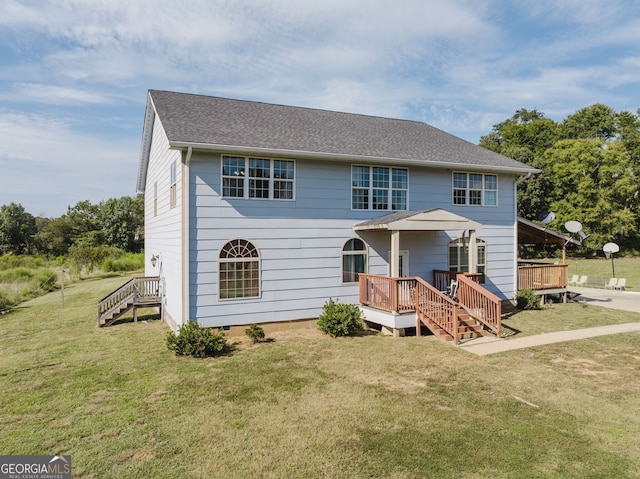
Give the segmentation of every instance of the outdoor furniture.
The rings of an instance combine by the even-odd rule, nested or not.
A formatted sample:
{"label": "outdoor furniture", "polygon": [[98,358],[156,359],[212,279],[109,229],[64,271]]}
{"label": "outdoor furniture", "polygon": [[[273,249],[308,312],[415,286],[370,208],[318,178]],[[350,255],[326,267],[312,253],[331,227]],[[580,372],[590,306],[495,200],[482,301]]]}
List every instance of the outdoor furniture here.
{"label": "outdoor furniture", "polygon": [[608,283],[607,282],[604,286],[605,289],[616,289],[618,281],[618,279],[616,278],[611,278]]}
{"label": "outdoor furniture", "polygon": [[579,279],[579,275],[573,275],[570,281],[568,281],[568,285],[577,285]]}
{"label": "outdoor furniture", "polygon": [[588,282],[588,278],[586,275],[582,275],[579,280],[575,285],[578,286],[586,286],[587,280]]}
{"label": "outdoor furniture", "polygon": [[619,290],[626,290],[626,278],[619,278],[616,285],[614,288],[614,289]]}

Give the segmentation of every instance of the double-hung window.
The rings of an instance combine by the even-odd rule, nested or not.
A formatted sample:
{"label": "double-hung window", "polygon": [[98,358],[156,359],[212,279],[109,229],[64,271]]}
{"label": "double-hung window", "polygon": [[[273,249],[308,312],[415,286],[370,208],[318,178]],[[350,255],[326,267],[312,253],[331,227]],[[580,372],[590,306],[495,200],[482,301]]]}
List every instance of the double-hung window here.
{"label": "double-hung window", "polygon": [[482,206],[497,206],[497,175],[491,174],[487,174],[460,172],[453,172],[453,205],[459,205]]}
{"label": "double-hung window", "polygon": [[295,171],[294,162],[290,160],[282,160],[248,157],[222,156],[222,193],[224,197],[251,199],[271,199],[294,200],[294,191]]}
{"label": "double-hung window", "polygon": [[372,166],[352,165],[352,190],[351,201],[353,210],[408,210],[408,168],[397,168]]}

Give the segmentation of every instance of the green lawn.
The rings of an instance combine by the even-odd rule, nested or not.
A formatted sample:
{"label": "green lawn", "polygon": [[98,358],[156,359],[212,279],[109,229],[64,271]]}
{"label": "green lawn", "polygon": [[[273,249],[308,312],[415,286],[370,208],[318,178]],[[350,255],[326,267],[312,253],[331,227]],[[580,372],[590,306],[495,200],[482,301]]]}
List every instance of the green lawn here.
{"label": "green lawn", "polygon": [[[59,291],[25,303],[17,310],[0,318],[0,454],[71,454],[76,478],[431,478],[640,478],[640,333],[622,334],[479,357],[430,337],[393,338],[374,335],[333,339],[311,330],[270,335],[272,341],[253,346],[243,339],[228,356],[203,360],[176,357],[165,348],[166,325],[153,320],[96,329],[96,300],[124,281],[122,277],[76,283],[65,289],[65,307],[62,311]],[[541,311],[514,314],[506,323],[520,334],[619,322],[640,321],[640,315],[570,303]]]}
{"label": "green lawn", "polygon": [[586,275],[592,278],[600,278],[607,280],[612,277],[614,269],[616,278],[627,278],[627,289],[631,291],[640,291],[640,257],[626,257],[622,258],[614,256],[612,269],[612,261],[604,258],[595,258],[591,259],[577,258],[567,258],[569,280],[572,275]]}

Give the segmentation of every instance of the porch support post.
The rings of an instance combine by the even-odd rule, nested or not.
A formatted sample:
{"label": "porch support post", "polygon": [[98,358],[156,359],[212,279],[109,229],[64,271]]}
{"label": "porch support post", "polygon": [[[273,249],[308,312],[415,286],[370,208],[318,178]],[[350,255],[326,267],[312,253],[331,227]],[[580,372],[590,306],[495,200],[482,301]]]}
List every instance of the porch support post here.
{"label": "porch support post", "polygon": [[476,234],[475,230],[469,230],[468,254],[469,264],[469,273],[477,273],[477,251],[476,238]]}
{"label": "porch support post", "polygon": [[395,278],[399,277],[400,273],[399,264],[400,240],[400,231],[395,230],[391,232],[391,258],[389,259],[390,263],[390,276]]}

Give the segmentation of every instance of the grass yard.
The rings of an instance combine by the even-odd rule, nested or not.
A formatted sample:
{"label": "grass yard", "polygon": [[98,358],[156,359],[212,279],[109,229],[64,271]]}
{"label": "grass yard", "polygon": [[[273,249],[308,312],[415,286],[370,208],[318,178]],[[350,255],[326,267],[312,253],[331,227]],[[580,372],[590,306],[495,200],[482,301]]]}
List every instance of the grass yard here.
{"label": "grass yard", "polygon": [[[600,258],[587,259],[583,258],[567,258],[569,280],[572,275],[586,275],[591,278],[599,278],[605,281],[612,277],[612,262],[610,259]],[[616,278],[627,278],[627,289],[631,291],[640,291],[640,257],[622,257],[614,256],[613,264]]]}
{"label": "grass yard", "polygon": [[[76,283],[65,289],[65,307],[62,311],[59,291],[30,301],[0,320],[0,454],[71,454],[76,478],[395,478],[640,478],[640,333],[622,334],[479,357],[429,337],[392,338],[375,335],[333,339],[312,330],[270,334],[271,342],[253,345],[243,338],[228,356],[203,360],[176,357],[165,348],[166,325],[154,320],[96,329],[96,300],[124,281],[122,277]],[[506,323],[521,334],[618,322],[640,321],[640,315],[569,303],[538,312],[516,313]]]}

